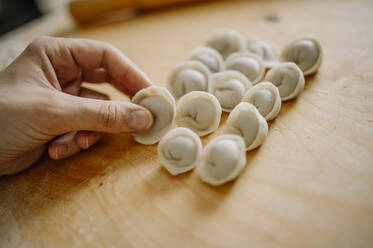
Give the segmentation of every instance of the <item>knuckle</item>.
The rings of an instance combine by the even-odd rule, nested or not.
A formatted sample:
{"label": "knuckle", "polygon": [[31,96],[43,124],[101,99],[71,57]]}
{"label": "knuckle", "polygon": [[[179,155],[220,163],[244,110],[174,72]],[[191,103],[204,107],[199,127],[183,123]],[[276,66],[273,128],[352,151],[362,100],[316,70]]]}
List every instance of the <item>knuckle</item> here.
{"label": "knuckle", "polygon": [[52,40],[52,37],[44,35],[40,36],[34,40],[37,42],[44,42],[42,43],[48,42],[51,38]]}
{"label": "knuckle", "polygon": [[118,51],[118,49],[112,44],[107,42],[101,41],[94,41],[97,42],[98,45],[103,47],[107,52]]}
{"label": "knuckle", "polygon": [[119,107],[117,104],[113,103],[102,103],[100,106],[98,113],[98,122],[103,128],[108,129],[114,128],[117,122],[119,111]]}
{"label": "knuckle", "polygon": [[106,42],[102,42],[102,44],[105,48],[106,50],[113,51],[117,51],[118,50],[115,46],[111,44]]}
{"label": "knuckle", "polygon": [[31,50],[39,50],[47,44],[49,43],[52,38],[53,37],[45,36],[41,36],[37,38],[30,43],[29,48]]}

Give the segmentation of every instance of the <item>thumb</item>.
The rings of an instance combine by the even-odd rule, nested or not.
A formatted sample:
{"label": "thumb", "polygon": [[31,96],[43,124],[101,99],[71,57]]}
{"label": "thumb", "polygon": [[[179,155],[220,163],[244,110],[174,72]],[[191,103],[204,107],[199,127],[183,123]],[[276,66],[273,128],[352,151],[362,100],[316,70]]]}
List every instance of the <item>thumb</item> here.
{"label": "thumb", "polygon": [[62,94],[62,98],[57,111],[58,118],[55,119],[60,123],[56,123],[60,128],[62,133],[77,130],[85,130],[111,133],[128,132],[132,133],[147,131],[153,125],[153,117],[150,111],[143,107],[138,105],[126,102],[90,99],[66,94]]}

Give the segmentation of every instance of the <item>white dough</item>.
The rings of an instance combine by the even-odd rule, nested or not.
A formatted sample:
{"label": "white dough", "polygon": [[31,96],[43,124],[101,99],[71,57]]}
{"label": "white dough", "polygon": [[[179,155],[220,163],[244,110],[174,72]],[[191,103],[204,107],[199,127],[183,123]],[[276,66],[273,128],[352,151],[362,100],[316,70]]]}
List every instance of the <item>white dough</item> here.
{"label": "white dough", "polygon": [[224,65],[222,56],[214,49],[206,46],[200,46],[202,47],[198,47],[191,52],[189,56],[190,60],[194,60],[198,61],[202,63],[213,73],[219,72],[224,70]]}
{"label": "white dough", "polygon": [[171,129],[175,116],[176,108],[176,104],[174,99],[167,89],[163,87],[155,86],[151,86],[138,91],[132,100],[132,104],[133,103],[140,105],[148,109],[153,114],[154,122],[152,127],[148,131],[141,133],[133,134],[136,141],[142,144],[150,145],[158,142],[162,137],[166,133]]}
{"label": "white dough", "polygon": [[218,128],[220,122],[222,111],[221,107],[216,97],[209,93],[205,92],[198,91],[194,91],[187,94],[180,98],[177,105],[176,116],[176,122],[177,126],[189,128],[200,136],[206,135],[214,131]]}
{"label": "white dough", "polygon": [[226,59],[230,54],[243,51],[244,49],[244,40],[240,33],[232,29],[227,28],[225,29],[216,30],[208,39],[207,38],[206,45],[216,50],[222,55],[223,59]]}
{"label": "white dough", "polygon": [[215,96],[218,100],[221,106],[223,111],[227,112],[231,112],[234,107],[239,103],[240,103],[243,96],[249,88],[253,87],[252,86],[251,82],[247,79],[245,75],[237,71],[222,71],[224,72],[215,73],[211,75],[210,74],[208,86],[209,85],[208,91]]}
{"label": "white dough", "polygon": [[295,63],[290,62],[286,62],[276,66],[267,72],[264,80],[273,83],[278,89],[282,100],[284,101],[292,99],[296,97],[304,90],[305,82],[304,78],[303,73],[300,69]]}
{"label": "white dough", "polygon": [[286,62],[286,61],[290,62],[294,62],[303,72],[304,76],[312,74],[316,72],[320,66],[323,58],[323,53],[321,43],[319,39],[315,37],[309,36],[302,36],[292,41],[286,45],[282,51],[280,56],[280,60]]}
{"label": "white dough", "polygon": [[161,139],[158,145],[158,157],[162,164],[172,175],[176,175],[192,170],[195,166],[202,153],[203,148],[199,136],[194,133],[190,129],[179,127],[171,130]]}
{"label": "white dough", "polygon": [[254,54],[246,52],[243,52],[239,53],[232,54],[225,60],[225,66],[226,70],[235,70],[240,72],[244,74],[251,82],[251,83],[255,85],[257,83],[262,79],[265,71],[265,67],[262,59],[258,56]]}
{"label": "white dough", "polygon": [[246,161],[245,144],[243,140],[240,136],[236,135],[223,135],[217,137],[210,141],[210,142],[205,148],[202,155],[197,167],[197,170],[201,179],[205,182],[209,184],[214,186],[218,186],[226,183],[238,177],[242,172],[246,165]]}
{"label": "white dough", "polygon": [[262,82],[249,89],[245,95],[242,99],[242,101],[248,102],[252,104],[257,108],[259,112],[267,121],[272,120],[277,117],[280,111],[281,107],[281,99],[278,88],[270,82]]}
{"label": "white dough", "polygon": [[202,63],[198,61],[193,60],[189,60],[181,63],[176,66],[171,72],[168,78],[167,83],[167,87],[172,94],[177,99],[190,92],[195,91],[207,91],[208,87],[208,78],[211,73],[207,67]]}
{"label": "white dough", "polygon": [[264,117],[260,114],[255,106],[250,103],[246,102],[242,102],[235,107],[228,117],[224,131],[224,133],[229,134],[233,134],[240,135],[244,139],[246,146],[246,150],[251,150],[256,148],[262,144],[267,136],[268,132],[268,125]]}
{"label": "white dough", "polygon": [[261,40],[253,39],[254,38],[250,39],[246,42],[246,50],[250,53],[252,53],[258,55],[263,61],[266,68],[270,68],[274,66],[276,63],[275,58],[276,60],[276,55],[275,57],[276,52],[273,46],[269,43],[265,41]]}

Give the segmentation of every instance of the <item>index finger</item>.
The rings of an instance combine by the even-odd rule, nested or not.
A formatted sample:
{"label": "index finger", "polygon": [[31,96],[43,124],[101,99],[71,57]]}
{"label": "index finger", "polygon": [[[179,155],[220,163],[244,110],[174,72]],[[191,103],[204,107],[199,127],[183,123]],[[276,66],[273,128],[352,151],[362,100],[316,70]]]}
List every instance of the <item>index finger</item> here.
{"label": "index finger", "polygon": [[[105,80],[124,93],[131,95],[144,88],[151,86],[150,80],[143,71],[119,50],[113,46],[107,43],[93,40],[66,38],[46,38],[56,40],[55,44],[52,42],[48,42],[45,50],[54,67],[56,67],[63,60],[67,61],[71,59],[75,61],[76,65],[84,71],[94,71],[92,70],[103,68],[107,73]],[[65,56],[72,56],[69,59],[63,58]],[[65,50],[65,53],[61,53],[61,50]],[[64,54],[64,56],[54,56]]]}

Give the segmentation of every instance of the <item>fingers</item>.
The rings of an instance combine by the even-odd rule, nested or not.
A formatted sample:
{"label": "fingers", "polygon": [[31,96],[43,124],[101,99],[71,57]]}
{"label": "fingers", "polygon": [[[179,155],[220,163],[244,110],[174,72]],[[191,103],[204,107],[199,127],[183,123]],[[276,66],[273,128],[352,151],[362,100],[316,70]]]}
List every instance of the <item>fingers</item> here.
{"label": "fingers", "polygon": [[64,133],[76,130],[84,130],[101,132],[114,133],[124,132],[131,133],[142,132],[148,130],[152,125],[153,121],[153,117],[150,111],[138,105],[126,102],[98,100],[74,96],[58,92],[57,93],[59,95],[54,98],[58,99],[58,106],[55,107],[53,114],[57,116],[53,118],[59,122],[54,125],[59,131],[60,133]]}
{"label": "fingers", "polygon": [[82,76],[82,81],[84,81],[92,83],[97,83],[108,82],[109,80],[108,76],[110,76],[105,68],[95,68],[93,69],[87,69],[83,71]]}
{"label": "fingers", "polygon": [[151,85],[149,78],[128,58],[116,48],[107,43],[92,40],[57,38],[44,37],[36,40],[34,46],[38,46],[43,47],[48,58],[53,66],[59,81],[64,84],[74,80],[82,73],[84,79],[90,82],[102,82],[107,81],[123,92],[133,95],[141,89]]}
{"label": "fingers", "polygon": [[83,87],[81,87],[80,91],[79,96],[84,97],[90,98],[93,99],[108,100],[110,99],[108,95],[104,94],[94,90]]}
{"label": "fingers", "polygon": [[87,149],[89,148],[102,138],[103,138],[104,134],[103,133],[88,131],[79,131],[75,137],[75,140],[78,145],[83,149]]}
{"label": "fingers", "polygon": [[[150,86],[150,79],[128,58],[116,48],[106,43],[96,41],[84,40],[76,40],[70,39],[71,43],[70,48],[72,54],[81,68],[90,70],[98,68],[103,68],[107,70],[109,77],[107,77],[109,82],[115,81],[119,83],[131,92],[135,93],[143,88]],[[117,87],[120,91],[122,89]]]}
{"label": "fingers", "polygon": [[61,159],[72,155],[80,151],[81,147],[76,143],[74,138],[77,132],[75,130],[74,132],[70,132],[66,134],[61,136],[53,141],[49,146],[48,148],[48,152],[49,156],[53,159]]}
{"label": "fingers", "polygon": [[[77,153],[82,149],[87,149],[89,148],[104,136],[103,133],[94,132],[88,131],[74,131],[63,135],[56,139],[49,145],[48,152],[51,158],[56,160],[65,158]],[[110,98],[106,95],[101,93],[87,88],[81,87],[79,96],[95,99],[108,100]]]}
{"label": "fingers", "polygon": [[61,86],[62,91],[68,94],[75,95],[76,95],[80,92],[81,84],[80,79],[76,79],[66,84]]}
{"label": "fingers", "polygon": [[56,160],[65,158],[77,153],[83,149],[88,149],[103,137],[103,134],[101,133],[86,131],[80,131],[78,132],[74,131],[63,135],[56,139],[50,144],[48,149],[48,153],[51,158]]}
{"label": "fingers", "polygon": [[[74,141],[83,149],[87,149],[90,147],[100,139],[104,136],[102,133],[87,131],[79,131],[75,137]],[[80,96],[89,98],[94,99],[108,100],[110,99],[108,95],[92,90],[87,88],[81,87]]]}

